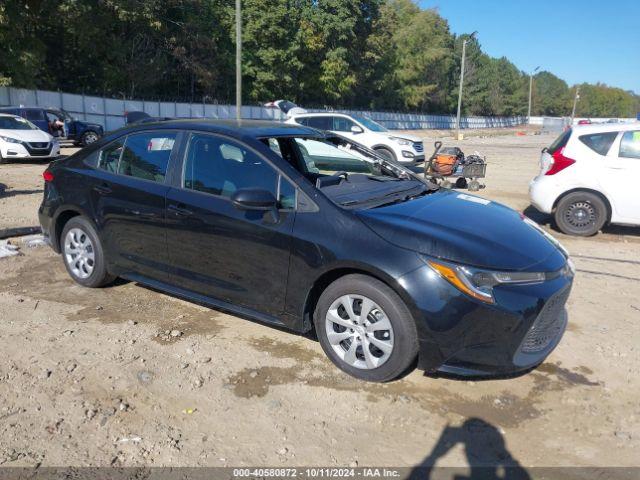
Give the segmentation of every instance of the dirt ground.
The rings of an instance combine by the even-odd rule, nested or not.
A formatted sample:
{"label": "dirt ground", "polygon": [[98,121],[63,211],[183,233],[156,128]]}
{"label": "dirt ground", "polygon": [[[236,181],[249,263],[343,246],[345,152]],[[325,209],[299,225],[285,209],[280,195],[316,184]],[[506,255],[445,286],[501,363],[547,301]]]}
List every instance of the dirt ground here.
{"label": "dirt ground", "polygon": [[[571,238],[552,231],[571,252],[579,272],[568,304],[570,323],[563,341],[543,365],[527,375],[507,380],[473,381],[438,378],[416,371],[399,381],[383,385],[361,383],[341,373],[325,358],[316,341],[182,301],[124,280],[109,288],[90,290],[73,284],[59,259],[48,247],[29,248],[14,238],[23,255],[0,259],[0,466],[304,466],[411,466],[434,463],[439,466],[497,465],[548,466],[640,466],[640,229],[616,227],[590,239]],[[517,136],[511,131],[501,136],[475,136],[458,143],[467,154],[477,150],[488,157],[487,187],[479,194],[526,212],[548,228],[548,219],[528,208],[527,185],[538,169],[539,150],[551,142],[554,135]],[[0,228],[37,225],[36,211],[41,198],[43,165],[21,164],[0,165]],[[424,140],[428,150],[434,135]]]}

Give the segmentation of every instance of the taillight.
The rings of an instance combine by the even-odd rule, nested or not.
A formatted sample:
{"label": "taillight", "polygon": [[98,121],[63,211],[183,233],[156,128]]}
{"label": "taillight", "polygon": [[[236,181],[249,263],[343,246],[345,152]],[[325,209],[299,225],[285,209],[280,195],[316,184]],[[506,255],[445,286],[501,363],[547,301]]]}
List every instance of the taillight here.
{"label": "taillight", "polygon": [[548,170],[544,175],[553,175],[561,171],[574,164],[576,160],[564,156],[564,147],[557,150],[552,154],[553,162]]}
{"label": "taillight", "polygon": [[45,170],[42,175],[45,182],[50,182],[54,180],[54,178],[53,174],[49,170]]}

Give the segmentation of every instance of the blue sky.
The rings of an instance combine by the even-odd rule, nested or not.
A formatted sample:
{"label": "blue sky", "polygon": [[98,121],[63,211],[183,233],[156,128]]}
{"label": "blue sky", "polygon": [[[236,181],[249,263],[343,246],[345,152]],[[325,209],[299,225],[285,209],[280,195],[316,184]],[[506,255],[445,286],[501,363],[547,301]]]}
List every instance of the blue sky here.
{"label": "blue sky", "polygon": [[555,74],[571,85],[583,82],[601,82],[640,94],[640,0],[418,0],[419,5],[424,8],[436,7],[441,15],[448,20],[452,32],[459,34],[476,31],[484,52],[495,57],[505,56],[522,70],[529,71],[538,66]]}

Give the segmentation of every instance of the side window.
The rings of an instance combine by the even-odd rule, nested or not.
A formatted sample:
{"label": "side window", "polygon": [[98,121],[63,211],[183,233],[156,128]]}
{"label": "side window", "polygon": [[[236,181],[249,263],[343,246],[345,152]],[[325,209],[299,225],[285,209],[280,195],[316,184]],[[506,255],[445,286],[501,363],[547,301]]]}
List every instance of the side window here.
{"label": "side window", "polygon": [[579,136],[579,140],[586,145],[592,150],[601,155],[606,156],[611,146],[615,140],[618,135],[618,132],[607,132],[603,133],[599,133]]}
{"label": "side window", "polygon": [[184,173],[184,187],[190,189],[226,197],[230,197],[236,190],[244,188],[261,188],[271,191],[275,196],[277,192],[278,180],[278,175],[272,167],[253,152],[232,141],[206,134],[195,134],[190,137]]}
{"label": "side window", "polygon": [[348,118],[336,116],[337,117],[333,117],[333,126],[332,130],[336,131],[345,132],[351,132],[351,127],[356,124]]}
{"label": "side window", "polygon": [[117,171],[119,161],[123,150],[124,138],[121,138],[112,143],[111,143],[98,152],[99,157],[96,163],[99,168],[112,173],[116,173]]}
{"label": "side window", "polygon": [[23,112],[25,113],[24,114],[25,118],[31,121],[40,121],[45,119],[43,111],[38,109],[28,109]]}
{"label": "side window", "polygon": [[317,117],[307,117],[307,121],[306,126],[322,130],[332,130],[332,117],[328,116],[319,116]]}
{"label": "side window", "polygon": [[628,131],[630,132],[625,132],[621,140],[619,156],[626,158],[631,158],[640,159],[640,131]]}
{"label": "side window", "polygon": [[166,172],[170,156],[174,146],[177,133],[172,133],[159,131],[134,134],[127,136],[118,168],[118,173],[125,175],[161,183],[164,182]]}

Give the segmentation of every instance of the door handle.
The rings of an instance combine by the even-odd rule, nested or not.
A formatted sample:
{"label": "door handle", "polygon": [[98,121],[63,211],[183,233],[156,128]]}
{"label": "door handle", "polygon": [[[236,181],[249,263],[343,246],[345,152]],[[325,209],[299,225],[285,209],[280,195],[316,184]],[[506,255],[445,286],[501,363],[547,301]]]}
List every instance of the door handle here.
{"label": "door handle", "polygon": [[93,189],[97,192],[102,195],[107,195],[111,193],[112,193],[112,189],[106,184],[101,184],[103,185],[94,186]]}
{"label": "door handle", "polygon": [[167,209],[172,213],[179,216],[189,216],[193,214],[193,211],[190,210],[180,206],[178,205],[172,204],[170,205],[169,205]]}

